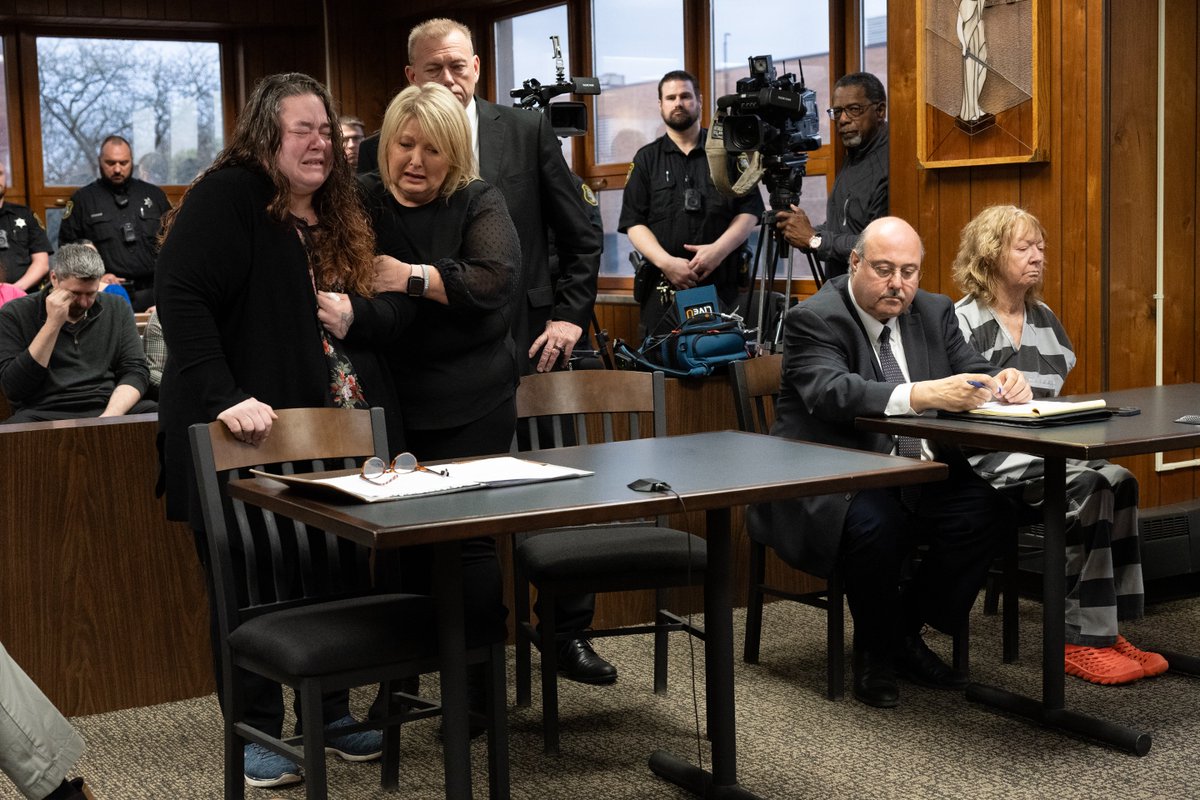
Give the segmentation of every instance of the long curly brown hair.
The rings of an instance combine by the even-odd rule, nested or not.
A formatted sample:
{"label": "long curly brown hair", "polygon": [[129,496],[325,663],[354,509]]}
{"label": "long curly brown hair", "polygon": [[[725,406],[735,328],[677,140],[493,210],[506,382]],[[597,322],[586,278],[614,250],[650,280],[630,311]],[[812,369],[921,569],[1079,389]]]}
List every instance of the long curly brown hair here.
{"label": "long curly brown hair", "polygon": [[374,234],[362,204],[352,169],[345,157],[333,99],[324,85],[303,73],[282,73],[265,77],[256,86],[239,116],[231,139],[209,167],[193,181],[177,206],[164,217],[159,241],[165,240],[176,216],[186,203],[191,189],[211,173],[227,167],[238,166],[264,172],[272,179],[276,192],[267,208],[268,215],[282,223],[292,224],[289,210],[290,182],[277,168],[276,156],[283,143],[279,115],[284,98],[302,95],[315,95],[322,103],[331,125],[333,165],[329,176],[313,196],[313,206],[318,216],[319,226],[314,237],[313,270],[318,289],[328,291],[349,291],[367,297],[374,295],[372,263],[375,245]]}

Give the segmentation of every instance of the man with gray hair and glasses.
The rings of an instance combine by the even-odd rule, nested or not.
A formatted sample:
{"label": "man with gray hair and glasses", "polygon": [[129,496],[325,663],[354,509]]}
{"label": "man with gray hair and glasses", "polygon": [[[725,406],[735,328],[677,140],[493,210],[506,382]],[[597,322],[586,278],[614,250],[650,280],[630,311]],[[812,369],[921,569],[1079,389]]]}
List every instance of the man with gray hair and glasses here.
{"label": "man with gray hair and glasses", "polygon": [[150,376],[130,304],[102,293],[101,278],[106,269],[97,251],[83,244],[62,245],[52,262],[49,288],[10,302],[0,309],[0,388],[15,411],[6,423],[28,422],[141,413],[155,410],[156,404],[143,398]]}

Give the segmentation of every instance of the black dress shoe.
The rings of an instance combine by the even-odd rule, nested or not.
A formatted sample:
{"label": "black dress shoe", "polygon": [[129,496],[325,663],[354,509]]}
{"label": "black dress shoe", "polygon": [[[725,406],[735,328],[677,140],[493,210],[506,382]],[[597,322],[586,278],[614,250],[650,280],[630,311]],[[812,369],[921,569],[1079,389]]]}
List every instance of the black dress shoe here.
{"label": "black dress shoe", "polygon": [[899,704],[899,691],[889,659],[868,654],[855,654],[853,694],[860,702],[879,708],[893,708]]}
{"label": "black dress shoe", "polygon": [[969,682],[967,678],[957,673],[926,645],[919,634],[902,638],[896,650],[895,667],[898,675],[914,683],[931,688],[960,690],[965,688]]}
{"label": "black dress shoe", "polygon": [[588,684],[605,685],[614,683],[618,677],[616,668],[597,654],[593,649],[588,639],[576,637],[561,644],[558,650],[558,664],[559,672],[569,679]]}

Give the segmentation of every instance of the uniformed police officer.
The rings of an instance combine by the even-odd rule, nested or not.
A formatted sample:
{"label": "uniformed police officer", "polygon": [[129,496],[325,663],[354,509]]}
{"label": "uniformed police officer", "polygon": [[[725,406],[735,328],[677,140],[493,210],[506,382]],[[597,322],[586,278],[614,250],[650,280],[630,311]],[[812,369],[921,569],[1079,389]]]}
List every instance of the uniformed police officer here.
{"label": "uniformed police officer", "polygon": [[4,201],[7,188],[7,178],[5,166],[0,162],[0,265],[2,269],[0,283],[12,284],[27,293],[35,291],[48,274],[49,256],[53,251],[41,223],[29,208]]}
{"label": "uniformed police officer", "polygon": [[59,244],[65,244],[88,238],[92,241],[104,260],[106,269],[105,282],[121,281],[129,291],[135,311],[143,311],[153,304],[153,283],[160,219],[170,208],[165,194],[156,186],[132,177],[132,154],[130,145],[123,137],[113,135],[103,141],[99,158],[100,177],[92,183],[78,189],[68,203],[59,234]]}
{"label": "uniformed police officer", "polygon": [[758,222],[765,207],[757,190],[742,198],[726,198],[712,186],[705,150],[707,131],[699,123],[701,100],[694,76],[683,70],[668,72],[658,84],[659,109],[667,130],[663,136],[638,150],[629,168],[618,230],[625,233],[647,262],[635,282],[641,310],[641,336],[666,333],[658,328],[673,301],[673,290],[713,284],[725,308],[735,303],[738,287],[738,251]]}

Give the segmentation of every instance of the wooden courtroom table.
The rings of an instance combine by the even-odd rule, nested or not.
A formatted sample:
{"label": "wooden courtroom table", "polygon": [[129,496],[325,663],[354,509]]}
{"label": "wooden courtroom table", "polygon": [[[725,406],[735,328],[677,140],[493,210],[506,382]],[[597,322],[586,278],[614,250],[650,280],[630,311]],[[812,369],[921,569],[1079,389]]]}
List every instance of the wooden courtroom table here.
{"label": "wooden courtroom table", "polygon": [[[1139,416],[1113,417],[1105,421],[1041,428],[1018,427],[985,422],[922,417],[858,418],[857,425],[862,429],[896,435],[906,435],[973,448],[1033,454],[1045,458],[1043,605],[1043,654],[1042,699],[1038,701],[1006,690],[972,683],[967,689],[968,698],[1015,713],[1040,724],[1104,742],[1140,756],[1150,751],[1151,734],[1066,709],[1064,688],[1065,524],[1066,504],[1065,459],[1091,460],[1200,447],[1200,426],[1173,422],[1184,414],[1200,414],[1200,384],[1185,384],[1110,392],[1102,395],[1110,407],[1131,406],[1141,409]],[[1174,671],[1197,675],[1200,671],[1198,659],[1182,654],[1164,653]],[[1078,401],[1101,395],[1065,398]]]}
{"label": "wooden courtroom table", "polygon": [[[415,544],[434,544],[446,749],[445,768],[447,797],[471,797],[469,741],[467,737],[461,567],[457,545],[462,539],[481,536],[507,537],[522,531],[663,515],[683,507],[706,514],[708,561],[704,591],[707,724],[712,748],[712,774],[662,750],[651,755],[650,764],[655,773],[703,797],[755,797],[737,784],[733,680],[731,506],[807,495],[928,482],[946,477],[945,465],[797,442],[774,437],[727,431],[533,451],[521,455],[530,459],[593,471],[589,477],[549,483],[505,487],[371,504],[341,502],[290,490],[279,482],[257,478],[229,482],[230,496],[371,547],[392,548]],[[654,478],[671,484],[672,492],[634,492],[626,485],[639,478]]]}

